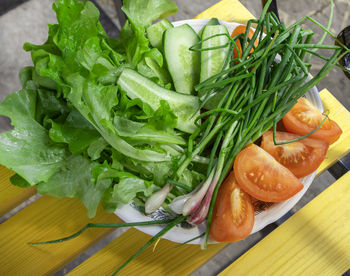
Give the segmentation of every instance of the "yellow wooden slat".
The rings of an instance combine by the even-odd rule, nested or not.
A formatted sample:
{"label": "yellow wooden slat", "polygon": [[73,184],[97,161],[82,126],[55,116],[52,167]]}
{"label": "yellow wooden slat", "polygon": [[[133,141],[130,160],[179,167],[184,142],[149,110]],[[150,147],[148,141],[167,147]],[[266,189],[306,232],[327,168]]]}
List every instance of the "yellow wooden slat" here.
{"label": "yellow wooden slat", "polygon": [[96,218],[92,220],[87,219],[87,212],[84,206],[78,200],[72,199],[61,199],[45,196],[25,208],[14,216],[0,225],[0,231],[1,235],[0,244],[0,275],[37,275],[52,274],[74,259],[99,240],[110,232],[110,229],[89,229],[78,238],[65,243],[57,244],[32,246],[27,244],[29,242],[51,240],[66,236],[75,232],[84,226],[89,222],[115,222],[119,221],[115,215],[106,213],[100,207]]}
{"label": "yellow wooden slat", "polygon": [[341,275],[350,268],[350,171],[348,173],[327,189],[296,214],[242,256],[226,269],[219,275],[316,275],[320,276],[325,275]]}
{"label": "yellow wooden slat", "polygon": [[[175,248],[177,244],[166,240],[160,240],[153,253],[153,247],[149,248],[135,259],[119,273],[122,275],[187,275],[197,268],[225,246],[224,244],[209,245],[208,250],[201,250],[199,245],[185,245],[181,247]],[[149,240],[150,236],[143,233],[135,229],[131,229],[122,235],[72,271],[69,275],[109,275],[113,272]]]}
{"label": "yellow wooden slat", "polygon": [[208,9],[193,18],[195,18],[199,19],[200,18],[205,18],[209,19],[213,17],[226,21],[230,21],[244,24],[245,23],[250,19],[255,17],[238,1],[236,0],[222,0]]}
{"label": "yellow wooden slat", "polygon": [[35,188],[31,188],[25,189],[14,186],[11,184],[9,178],[15,173],[0,165],[0,217],[11,210],[30,197],[36,193]]}
{"label": "yellow wooden slat", "polygon": [[329,110],[329,117],[336,122],[341,128],[343,132],[338,141],[331,145],[327,153],[326,158],[319,168],[318,175],[327,169],[338,160],[345,155],[350,152],[350,113],[331,93],[325,89],[320,92],[320,96],[325,110]]}

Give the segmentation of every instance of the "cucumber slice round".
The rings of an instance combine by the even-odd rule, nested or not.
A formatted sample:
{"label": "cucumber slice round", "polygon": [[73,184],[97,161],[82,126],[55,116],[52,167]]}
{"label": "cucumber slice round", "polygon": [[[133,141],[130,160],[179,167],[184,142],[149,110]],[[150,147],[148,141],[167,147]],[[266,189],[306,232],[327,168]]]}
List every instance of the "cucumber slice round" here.
{"label": "cucumber slice round", "polygon": [[199,38],[197,34],[188,24],[186,24],[167,30],[164,34],[163,39],[164,53],[170,74],[173,80],[175,89],[178,92],[188,94],[192,94],[194,91],[194,86],[199,82],[200,64],[200,54],[201,53],[189,50],[190,47],[199,42]]}
{"label": "cucumber slice round", "polygon": [[[201,51],[201,62],[200,79],[200,83],[206,80],[212,76],[217,74],[221,72],[224,68],[229,49],[229,45],[228,47],[211,50]],[[207,25],[204,29],[202,35],[202,40],[203,40],[201,48],[203,49],[221,46],[229,43],[229,39],[226,35],[222,35],[210,38],[211,36],[219,34],[228,34],[227,26],[221,25]],[[216,106],[218,101],[221,99],[222,95],[217,94],[209,100],[204,106],[206,109],[210,109]],[[199,97],[203,97],[202,93],[199,93]],[[207,41],[205,39],[209,38]]]}
{"label": "cucumber slice round", "polygon": [[167,19],[164,19],[150,26],[146,29],[147,36],[152,47],[156,48],[162,52],[163,50],[163,43],[162,41],[163,33],[168,29],[174,28],[171,22]]}

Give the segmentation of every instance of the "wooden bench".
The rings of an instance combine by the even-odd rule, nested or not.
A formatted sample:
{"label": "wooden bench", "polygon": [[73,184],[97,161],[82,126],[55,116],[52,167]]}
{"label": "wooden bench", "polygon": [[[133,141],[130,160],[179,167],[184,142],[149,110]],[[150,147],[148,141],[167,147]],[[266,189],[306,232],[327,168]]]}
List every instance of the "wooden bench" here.
{"label": "wooden bench", "polygon": [[[287,271],[316,272],[316,266],[320,266],[318,271],[342,273],[350,266],[349,246],[350,242],[349,206],[350,192],[350,177],[348,173],[293,217],[279,227],[224,271],[223,274],[232,274],[239,271],[241,275],[251,274],[258,275],[263,272],[281,274]],[[55,273],[82,254],[113,231],[113,229],[90,229],[77,238],[65,243],[40,246],[29,246],[27,242],[49,240],[69,235],[80,229],[89,222],[115,223],[121,220],[116,215],[105,213],[100,207],[95,218],[91,220],[87,219],[86,210],[77,199],[60,199],[47,196],[43,196],[5,221],[0,226],[2,237],[0,241],[0,275],[42,275]],[[187,245],[177,248],[175,243],[162,239],[154,252],[149,248],[139,256],[121,272],[121,275],[188,275],[223,249],[227,244],[210,245],[206,251],[195,245]],[[151,237],[133,228],[128,230],[74,269],[68,274],[77,275],[109,275],[142,246]],[[339,123],[344,132],[339,141],[331,146],[325,159],[318,172],[318,176],[350,151],[350,114],[327,90],[323,90],[320,94],[326,110],[330,110],[330,117]],[[12,186],[8,179],[13,173],[0,165],[0,217],[35,194],[35,188],[23,189]],[[199,15],[195,18],[208,18],[215,17],[228,21],[245,22],[253,16],[237,0],[223,0]]]}

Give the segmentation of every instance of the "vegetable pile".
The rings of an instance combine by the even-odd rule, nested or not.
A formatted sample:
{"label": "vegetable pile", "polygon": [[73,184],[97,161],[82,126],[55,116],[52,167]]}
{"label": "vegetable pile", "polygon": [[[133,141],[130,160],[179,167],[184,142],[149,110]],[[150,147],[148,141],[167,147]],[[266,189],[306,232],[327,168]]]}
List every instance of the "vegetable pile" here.
{"label": "vegetable pile", "polygon": [[[249,235],[254,223],[254,209],[251,199],[272,202],[285,201],[303,188],[298,178],[315,171],[324,158],[329,144],[339,139],[341,131],[337,125],[301,97],[327,74],[349,50],[341,42],[338,46],[322,45],[324,35],[319,43],[311,44],[314,31],[299,26],[305,20],[310,20],[334,37],[327,29],[308,16],[287,27],[280,23],[273,13],[267,13],[267,4],[259,19],[248,20],[247,26],[238,26],[230,36],[225,26],[212,18],[198,35],[188,24],[175,27],[166,19],[152,23],[177,11],[176,4],[167,0],[125,0],[123,9],[128,19],[118,39],[109,38],[99,22],[99,12],[91,2],[72,0],[57,0],[53,5],[59,23],[49,25],[48,40],[42,45],[25,44],[24,49],[32,54],[33,66],[23,68],[19,74],[23,89],[8,96],[0,106],[0,114],[10,118],[15,129],[0,135],[0,163],[18,173],[10,179],[14,185],[23,187],[36,186],[39,193],[62,197],[75,197],[81,200],[87,208],[89,217],[93,217],[100,202],[106,211],[113,211],[121,204],[134,203],[149,214],[161,207],[174,214],[175,219],[149,223],[168,225],[128,261],[138,255],[142,250],[184,219],[195,226],[206,221],[205,245],[210,234],[216,241],[236,241]],[[308,78],[311,65],[309,61],[312,55],[325,60],[325,65],[312,79]],[[331,51],[330,59],[317,53],[317,48]],[[288,133],[277,131],[277,124],[282,119]],[[261,148],[254,144],[263,135]],[[148,224],[135,222],[134,226]],[[119,224],[114,227],[122,227],[129,224]]]}
{"label": "vegetable pile", "polygon": [[[186,131],[192,131],[195,127],[189,119],[197,109],[198,101],[196,97],[177,93],[169,90],[172,84],[162,77],[168,75],[164,63],[163,56],[158,49],[149,47],[149,41],[145,35],[145,28],[158,17],[170,14],[177,10],[176,5],[168,1],[147,1],[156,6],[150,10],[136,8],[146,1],[126,1],[123,10],[131,19],[124,27],[118,40],[109,38],[99,22],[99,11],[91,2],[63,1],[54,2],[53,8],[57,15],[58,24],[50,24],[48,40],[42,45],[25,44],[24,49],[31,52],[34,66],[21,69],[20,76],[23,89],[8,96],[0,106],[0,114],[10,117],[14,130],[0,134],[0,163],[15,171],[18,174],[11,179],[12,183],[21,187],[36,186],[39,193],[60,197],[75,197],[81,200],[88,210],[89,217],[93,217],[100,202],[107,211],[114,211],[120,203],[128,204],[138,195],[139,203],[163,186],[186,142]],[[137,85],[134,81],[127,79],[135,74],[142,81],[147,81],[157,88],[162,95],[156,96],[151,92],[140,89],[136,91],[137,95],[122,88],[130,84]],[[182,181],[191,187],[197,185],[201,175],[194,170],[186,170]],[[177,126],[185,131],[177,130]]]}

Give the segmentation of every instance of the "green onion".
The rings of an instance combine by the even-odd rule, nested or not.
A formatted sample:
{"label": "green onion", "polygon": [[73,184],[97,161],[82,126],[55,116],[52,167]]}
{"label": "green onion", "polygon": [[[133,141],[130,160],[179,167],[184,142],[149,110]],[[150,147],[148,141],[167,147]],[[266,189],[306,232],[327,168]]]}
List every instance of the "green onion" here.
{"label": "green onion", "polygon": [[171,179],[167,179],[167,182],[173,185],[182,189],[187,192],[191,192],[192,190],[192,188],[187,185],[177,181]]}
{"label": "green onion", "polygon": [[118,273],[129,263],[135,258],[139,255],[148,247],[155,241],[161,237],[165,234],[175,226],[180,223],[186,219],[186,217],[182,216],[180,216],[178,217],[168,224],[159,232],[154,236],[142,247],[132,256],[123,264],[111,275],[115,275]]}
{"label": "green onion", "polygon": [[175,246],[175,248],[177,248],[189,243],[195,240],[202,238],[205,234],[206,233],[203,233],[193,238],[182,243]]}
{"label": "green onion", "polygon": [[325,117],[317,127],[313,130],[305,135],[301,136],[297,138],[286,141],[281,142],[277,142],[276,139],[276,131],[277,121],[275,120],[273,127],[273,140],[275,145],[282,145],[291,143],[299,141],[311,135],[315,132],[321,127],[328,117],[329,116],[325,116]]}
{"label": "green onion", "polygon": [[137,226],[158,225],[167,224],[172,222],[174,221],[170,219],[167,219],[163,220],[156,220],[139,222],[125,223],[89,223],[86,225],[81,229],[75,233],[69,236],[62,238],[48,241],[40,242],[31,242],[27,244],[31,245],[37,245],[48,244],[59,243],[67,241],[77,237],[90,228],[119,228]]}

